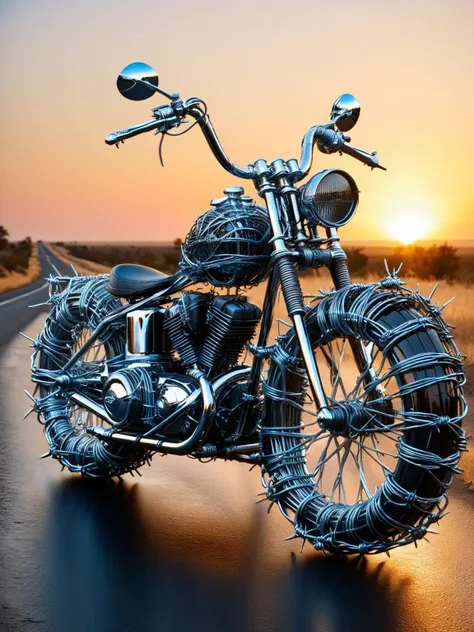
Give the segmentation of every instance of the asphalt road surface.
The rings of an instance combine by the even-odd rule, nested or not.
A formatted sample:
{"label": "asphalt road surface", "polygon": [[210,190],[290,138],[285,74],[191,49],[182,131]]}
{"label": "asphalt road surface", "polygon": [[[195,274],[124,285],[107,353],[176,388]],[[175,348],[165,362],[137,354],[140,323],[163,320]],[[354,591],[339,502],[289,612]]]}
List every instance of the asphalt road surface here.
{"label": "asphalt road surface", "polygon": [[[156,457],[151,467],[142,469],[143,478],[126,476],[122,483],[88,481],[64,471],[53,460],[37,458],[47,450],[41,427],[32,416],[22,419],[29,402],[22,390],[29,387],[29,349],[27,341],[15,334],[20,328],[33,337],[41,326],[44,309],[26,307],[47,297],[43,281],[0,298],[0,630],[11,631],[65,632],[204,631],[212,632],[273,631],[369,632],[388,631],[467,632],[474,629],[474,495],[458,476],[451,491],[450,513],[439,525],[440,534],[420,543],[418,549],[409,546],[386,555],[360,559],[327,557],[307,549],[300,555],[298,542],[284,542],[292,528],[275,509],[268,515],[266,503],[255,505],[260,486],[258,471],[236,463],[201,464],[183,457]],[[45,276],[56,266],[62,274],[71,272],[40,244],[39,252]]]}

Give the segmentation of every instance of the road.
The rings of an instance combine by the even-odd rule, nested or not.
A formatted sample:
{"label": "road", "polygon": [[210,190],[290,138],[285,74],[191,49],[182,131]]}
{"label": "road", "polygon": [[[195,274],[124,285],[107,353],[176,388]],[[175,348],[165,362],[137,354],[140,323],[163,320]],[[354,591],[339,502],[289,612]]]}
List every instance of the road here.
{"label": "road", "polygon": [[71,267],[65,264],[52,253],[42,242],[38,242],[38,256],[41,267],[40,279],[28,286],[0,295],[0,355],[6,346],[16,335],[20,331],[30,323],[41,313],[47,312],[45,307],[28,307],[45,301],[47,297],[47,283],[44,279],[51,274],[55,275],[58,273],[70,276],[74,274]]}
{"label": "road", "polygon": [[[29,387],[29,343],[15,334],[20,329],[33,336],[39,330],[44,313],[39,307],[28,311],[26,305],[46,298],[42,280],[28,288],[0,297],[0,505],[0,630],[11,631],[65,632],[232,631],[411,632],[466,632],[473,629],[474,493],[465,488],[461,476],[456,479],[451,492],[450,514],[439,523],[440,534],[420,543],[418,549],[408,547],[392,552],[391,557],[375,556],[364,559],[328,558],[307,548],[301,555],[296,541],[285,542],[291,527],[275,509],[268,515],[266,503],[255,504],[260,489],[259,472],[237,463],[201,464],[183,457],[155,457],[151,467],[143,468],[143,478],[125,476],[123,483],[88,481],[64,471],[53,460],[37,458],[47,450],[41,427],[32,416],[22,420],[29,403],[22,390]],[[39,255],[46,275],[54,264],[63,274],[66,267],[40,244]]]}

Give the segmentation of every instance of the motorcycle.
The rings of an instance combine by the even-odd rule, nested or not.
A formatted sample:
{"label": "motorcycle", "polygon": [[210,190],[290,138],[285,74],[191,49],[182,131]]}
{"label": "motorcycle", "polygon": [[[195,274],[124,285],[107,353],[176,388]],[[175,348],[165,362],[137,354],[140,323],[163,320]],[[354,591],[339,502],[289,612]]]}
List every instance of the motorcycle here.
{"label": "motorcycle", "polygon": [[[304,135],[300,159],[258,160],[244,168],[233,164],[220,143],[202,98],[185,99],[161,89],[155,69],[143,63],[132,63],[121,72],[116,84],[123,97],[139,101],[160,93],[169,103],[153,108],[151,120],[110,134],[104,141],[112,146],[150,130],[165,137],[189,120],[201,130],[218,163],[233,176],[253,183],[263,204],[258,204],[239,186],[228,187],[195,222],[183,243],[179,271],[171,276],[141,265],[119,264],[106,276],[50,277],[50,311],[34,344],[32,360],[33,403],[50,448],[48,454],[69,470],[90,477],[115,477],[140,469],[155,453],[184,455],[203,461],[221,459],[261,466],[264,499],[277,506],[294,527],[294,535],[326,553],[377,554],[422,539],[446,512],[447,493],[467,441],[461,425],[466,409],[462,359],[438,302],[406,287],[394,269],[377,283],[352,284],[338,229],[350,222],[358,205],[359,190],[352,176],[340,169],[324,169],[301,185],[311,168],[315,146],[324,154],[344,153],[375,169],[384,169],[375,155],[353,147],[347,134],[358,121],[361,106],[350,93],[335,100],[329,123],[312,127]],[[300,272],[323,267],[329,270],[335,289],[310,296],[302,295]],[[244,291],[266,281],[263,306],[252,303]],[[275,318],[275,304],[281,291],[289,322]],[[274,320],[287,330],[269,341]]]}

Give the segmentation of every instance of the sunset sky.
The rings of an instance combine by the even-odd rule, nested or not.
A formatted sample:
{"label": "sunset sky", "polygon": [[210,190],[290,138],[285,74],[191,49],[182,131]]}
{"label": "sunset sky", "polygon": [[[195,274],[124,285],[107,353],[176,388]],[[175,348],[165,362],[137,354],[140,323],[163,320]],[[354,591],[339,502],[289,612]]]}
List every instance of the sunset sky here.
{"label": "sunset sky", "polygon": [[[122,99],[115,87],[117,73],[130,61],[146,61],[157,69],[163,89],[186,97],[199,96],[206,100],[214,125],[229,156],[243,166],[259,158],[298,157],[302,136],[311,125],[327,122],[332,103],[342,92],[352,92],[363,106],[358,124],[351,132],[352,144],[368,151],[376,150],[387,172],[372,171],[349,157],[316,155],[312,173],[336,165],[351,172],[361,190],[359,210],[353,222],[340,233],[347,239],[387,239],[395,217],[413,217],[424,225],[424,239],[474,239],[474,121],[472,116],[474,100],[474,2],[470,0],[331,1],[302,0],[298,2],[243,0],[238,2],[201,0],[197,2],[62,0],[3,0],[0,4],[2,94],[0,223],[5,225],[13,238],[31,237],[46,240],[167,240],[184,236],[193,221],[225,187],[239,183],[218,165],[197,128],[184,137],[164,139],[164,170],[158,161],[158,138],[150,134],[131,139],[118,150],[103,143],[107,133],[150,119],[150,109],[166,101],[161,96],[140,103]],[[252,194],[253,184],[246,182],[246,192]]]}

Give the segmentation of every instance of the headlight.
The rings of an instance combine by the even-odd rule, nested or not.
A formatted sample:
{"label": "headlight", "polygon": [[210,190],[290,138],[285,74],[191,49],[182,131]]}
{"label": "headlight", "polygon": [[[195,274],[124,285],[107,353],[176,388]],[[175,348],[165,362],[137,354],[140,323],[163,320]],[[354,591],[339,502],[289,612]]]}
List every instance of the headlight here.
{"label": "headlight", "polygon": [[300,191],[302,207],[302,211],[307,220],[313,223],[327,227],[336,227],[344,225],[351,219],[357,208],[359,193],[354,179],[346,172],[336,169],[329,169],[321,172],[312,177]]}

